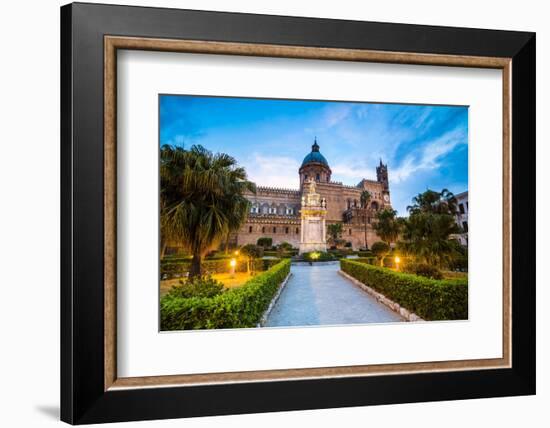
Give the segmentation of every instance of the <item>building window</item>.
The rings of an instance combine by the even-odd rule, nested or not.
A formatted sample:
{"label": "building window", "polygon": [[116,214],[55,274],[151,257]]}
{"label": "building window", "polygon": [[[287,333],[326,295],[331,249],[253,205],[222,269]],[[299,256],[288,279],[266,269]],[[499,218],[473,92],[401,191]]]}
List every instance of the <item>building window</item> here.
{"label": "building window", "polygon": [[285,233],[288,234],[289,233],[289,229],[287,226],[285,229]]}
{"label": "building window", "polygon": [[318,172],[316,175],[316,181],[319,182],[320,180],[320,175]]}
{"label": "building window", "polygon": [[253,226],[249,226],[249,233],[252,233],[253,228],[251,227]]}
{"label": "building window", "polygon": [[296,234],[299,234],[299,228],[296,228]]}
{"label": "building window", "polygon": [[268,211],[269,214],[276,214],[277,212],[277,211],[276,207],[270,207]]}
{"label": "building window", "polygon": [[462,226],[464,231],[464,233],[468,233],[468,223],[469,222],[466,221],[462,222]]}
{"label": "building window", "polygon": [[273,233],[275,234],[277,232],[277,228],[275,227],[273,227]]}
{"label": "building window", "polygon": [[265,233],[265,227],[266,226],[262,227],[262,233]]}
{"label": "building window", "polygon": [[349,235],[352,235],[352,229],[349,229]]}
{"label": "building window", "polygon": [[291,207],[287,207],[286,210],[286,214],[289,215],[293,215],[294,213],[294,209]]}
{"label": "building window", "polygon": [[464,204],[460,203],[459,206],[459,210],[461,214],[465,214]]}
{"label": "building window", "polygon": [[308,177],[308,174],[305,174],[304,177],[304,181],[307,181]]}

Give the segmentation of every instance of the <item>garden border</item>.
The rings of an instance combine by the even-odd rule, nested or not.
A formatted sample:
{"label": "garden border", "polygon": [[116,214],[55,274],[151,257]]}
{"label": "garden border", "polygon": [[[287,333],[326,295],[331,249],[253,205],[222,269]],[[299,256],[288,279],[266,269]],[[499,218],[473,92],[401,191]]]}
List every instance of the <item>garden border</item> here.
{"label": "garden border", "polygon": [[376,291],[350,275],[343,271],[339,269],[338,273],[342,276],[349,280],[369,294],[375,298],[381,303],[400,315],[402,317],[408,322],[426,321],[420,317],[416,314],[408,310],[392,300],[388,298],[384,295]]}

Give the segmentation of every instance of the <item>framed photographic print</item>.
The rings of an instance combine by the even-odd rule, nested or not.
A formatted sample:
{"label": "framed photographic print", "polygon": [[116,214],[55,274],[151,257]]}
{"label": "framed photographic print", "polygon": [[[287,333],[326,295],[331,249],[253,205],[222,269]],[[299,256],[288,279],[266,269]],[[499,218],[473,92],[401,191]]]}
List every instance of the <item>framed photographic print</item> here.
{"label": "framed photographic print", "polygon": [[181,10],[82,4],[61,7],[62,195],[61,420],[75,424],[535,394],[535,35],[531,33]]}

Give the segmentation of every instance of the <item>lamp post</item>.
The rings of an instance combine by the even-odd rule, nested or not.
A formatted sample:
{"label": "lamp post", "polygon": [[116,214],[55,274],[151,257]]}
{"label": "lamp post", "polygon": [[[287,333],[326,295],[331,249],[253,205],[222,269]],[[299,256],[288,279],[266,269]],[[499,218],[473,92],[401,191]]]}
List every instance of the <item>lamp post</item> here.
{"label": "lamp post", "polygon": [[401,261],[399,256],[395,256],[396,271],[399,271],[399,265],[400,261]]}
{"label": "lamp post", "polygon": [[230,261],[231,273],[230,271],[231,278],[234,278],[235,276],[235,271],[236,263],[237,263],[235,258],[232,258]]}

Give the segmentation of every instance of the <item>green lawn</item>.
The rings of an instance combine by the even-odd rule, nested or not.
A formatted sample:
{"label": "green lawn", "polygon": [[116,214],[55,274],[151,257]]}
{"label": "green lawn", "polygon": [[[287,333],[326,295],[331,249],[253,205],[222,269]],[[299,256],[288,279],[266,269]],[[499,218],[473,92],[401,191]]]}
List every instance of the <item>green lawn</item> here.
{"label": "green lawn", "polygon": [[[238,287],[242,285],[251,278],[251,275],[245,272],[236,272],[233,277],[230,273],[216,274],[212,275],[213,278],[223,283],[226,288],[233,288]],[[160,295],[161,297],[168,293],[169,290],[174,286],[179,284],[180,279],[176,278],[177,279],[161,280],[160,285]]]}

